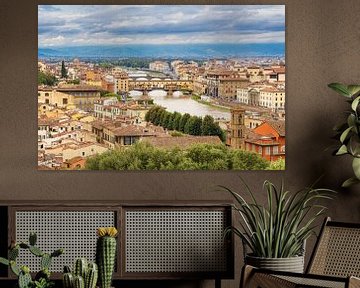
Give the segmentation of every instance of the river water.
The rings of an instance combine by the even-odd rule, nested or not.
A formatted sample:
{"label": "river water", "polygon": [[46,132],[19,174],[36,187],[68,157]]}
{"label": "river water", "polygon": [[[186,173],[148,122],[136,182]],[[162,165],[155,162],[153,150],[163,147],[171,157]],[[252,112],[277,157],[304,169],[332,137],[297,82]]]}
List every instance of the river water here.
{"label": "river water", "polygon": [[[198,116],[202,117],[206,115],[211,115],[215,119],[221,119],[230,120],[230,112],[221,111],[211,106],[199,103],[187,96],[182,95],[182,92],[178,91],[174,92],[173,96],[167,96],[166,91],[162,90],[154,90],[149,92],[149,96],[154,99],[154,103],[162,106],[166,108],[169,112],[173,112],[177,111],[183,114],[188,113],[191,115]],[[130,95],[134,98],[138,97],[142,95],[142,93],[138,91],[130,91]]]}

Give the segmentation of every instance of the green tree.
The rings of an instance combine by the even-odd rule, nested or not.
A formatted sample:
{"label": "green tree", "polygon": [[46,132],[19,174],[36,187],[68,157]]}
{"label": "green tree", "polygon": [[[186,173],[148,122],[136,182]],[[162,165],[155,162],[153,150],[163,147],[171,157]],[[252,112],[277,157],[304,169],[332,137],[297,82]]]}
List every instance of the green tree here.
{"label": "green tree", "polygon": [[68,77],[67,73],[67,69],[66,69],[64,60],[63,59],[61,66],[61,78],[66,78]]}
{"label": "green tree", "polygon": [[181,114],[178,112],[174,112],[174,116],[173,123],[172,122],[173,126],[172,129],[175,130],[180,130],[179,127],[180,126]]}
{"label": "green tree", "polygon": [[173,125],[174,119],[176,115],[175,113],[171,113],[171,115],[170,115],[168,123],[166,127],[168,130],[173,130]]}
{"label": "green tree", "polygon": [[191,116],[185,125],[184,129],[184,133],[192,135],[201,135],[201,126],[202,120],[200,117],[196,116]]}
{"label": "green tree", "polygon": [[139,142],[126,149],[113,150],[88,158],[86,164],[85,169],[96,170],[196,170],[200,169],[221,170],[233,169],[248,170],[261,170],[265,169],[269,166],[269,162],[263,159],[257,154],[241,150],[234,150],[228,149],[225,145],[201,144],[196,144],[186,149],[182,149],[178,147],[166,150],[153,146],[146,142]]}
{"label": "green tree", "polygon": [[45,73],[40,71],[39,73],[38,71],[38,84],[41,85],[53,86],[57,84],[57,80],[55,76],[49,73]]}
{"label": "green tree", "polygon": [[171,113],[167,111],[166,110],[162,117],[161,122],[161,124],[160,124],[163,128],[167,128],[169,123],[169,121],[171,117]]}
{"label": "green tree", "polygon": [[208,115],[207,115],[203,118],[201,126],[201,135],[216,135],[215,132],[216,132],[214,128],[215,128],[214,118],[212,116]]}
{"label": "green tree", "polygon": [[247,151],[241,150],[231,150],[230,153],[230,158],[232,159],[232,163],[231,168],[235,170],[266,170],[269,165],[269,161],[266,160],[262,158],[259,154]]}
{"label": "green tree", "polygon": [[160,109],[156,112],[156,116],[155,116],[153,124],[156,125],[160,126],[162,122],[162,120],[166,112],[166,110],[164,109]]}
{"label": "green tree", "polygon": [[184,113],[186,114],[183,114],[179,123],[179,127],[178,131],[183,132],[184,132],[184,129],[186,124],[190,117],[191,117],[189,113]]}

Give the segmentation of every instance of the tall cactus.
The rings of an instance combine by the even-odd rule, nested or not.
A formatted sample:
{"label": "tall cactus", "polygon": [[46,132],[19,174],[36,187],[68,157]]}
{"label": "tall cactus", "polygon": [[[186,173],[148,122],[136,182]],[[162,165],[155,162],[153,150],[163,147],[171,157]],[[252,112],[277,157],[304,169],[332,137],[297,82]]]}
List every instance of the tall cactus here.
{"label": "tall cactus", "polygon": [[116,254],[116,237],[118,232],[115,227],[108,227],[104,228],[97,228],[97,234],[99,238],[97,240],[96,255],[96,259],[99,271],[99,283],[100,288],[110,288],[111,286],[112,276],[114,269]]}

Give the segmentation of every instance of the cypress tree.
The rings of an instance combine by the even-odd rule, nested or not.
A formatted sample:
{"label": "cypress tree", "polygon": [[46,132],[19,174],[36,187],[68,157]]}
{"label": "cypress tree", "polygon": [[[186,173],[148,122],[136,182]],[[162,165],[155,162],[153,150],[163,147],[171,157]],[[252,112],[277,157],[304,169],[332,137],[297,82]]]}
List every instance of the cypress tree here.
{"label": "cypress tree", "polygon": [[63,59],[61,69],[61,78],[66,78],[68,77],[66,67],[65,69],[65,64]]}

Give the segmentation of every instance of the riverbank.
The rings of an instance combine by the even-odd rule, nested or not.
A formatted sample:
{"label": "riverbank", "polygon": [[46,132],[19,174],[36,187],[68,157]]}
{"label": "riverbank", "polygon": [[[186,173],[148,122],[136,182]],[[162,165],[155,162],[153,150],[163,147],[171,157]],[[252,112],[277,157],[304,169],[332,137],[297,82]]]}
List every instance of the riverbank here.
{"label": "riverbank", "polygon": [[217,104],[214,104],[214,103],[202,100],[200,96],[193,94],[191,96],[191,99],[201,104],[203,104],[209,106],[218,110],[218,111],[225,112],[229,112],[231,108]]}

